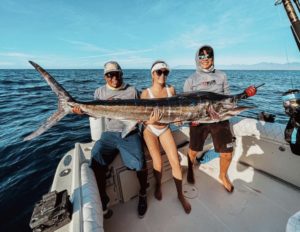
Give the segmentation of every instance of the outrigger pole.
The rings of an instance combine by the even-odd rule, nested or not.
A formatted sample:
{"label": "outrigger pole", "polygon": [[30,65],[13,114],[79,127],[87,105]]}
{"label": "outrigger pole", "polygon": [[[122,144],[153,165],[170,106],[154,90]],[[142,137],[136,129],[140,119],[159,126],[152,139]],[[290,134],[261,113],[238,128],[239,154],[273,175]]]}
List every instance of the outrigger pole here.
{"label": "outrigger pole", "polygon": [[[299,50],[300,50],[300,22],[294,8],[292,2],[291,4],[291,0],[277,0],[274,5],[278,5],[282,3],[284,7],[289,19],[291,23],[291,29],[293,34]],[[299,12],[300,12],[300,5],[298,0],[293,0],[295,5],[296,5]]]}
{"label": "outrigger pole", "polygon": [[[291,26],[292,31],[297,44],[299,51],[300,49],[300,22],[294,8],[292,2],[291,4],[291,0],[276,0],[274,5],[278,5],[282,3],[290,21],[292,25]],[[296,5],[299,12],[300,12],[300,5],[298,0],[294,0],[294,4]]]}
{"label": "outrigger pole", "polygon": [[294,0],[295,5],[296,5],[299,12],[300,12],[300,4],[298,0]]}

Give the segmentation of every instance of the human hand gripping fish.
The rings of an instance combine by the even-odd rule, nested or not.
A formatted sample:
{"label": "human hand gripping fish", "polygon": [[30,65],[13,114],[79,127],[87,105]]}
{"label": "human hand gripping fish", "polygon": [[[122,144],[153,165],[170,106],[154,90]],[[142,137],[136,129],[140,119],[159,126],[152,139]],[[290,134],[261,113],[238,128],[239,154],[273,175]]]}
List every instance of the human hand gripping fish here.
{"label": "human hand gripping fish", "polygon": [[150,115],[149,120],[145,123],[148,124],[156,124],[161,119],[163,114],[160,109],[156,107],[157,108],[154,108]]}
{"label": "human hand gripping fish", "polygon": [[220,119],[220,115],[216,112],[212,104],[210,104],[207,108],[207,113],[212,120],[218,120]]}
{"label": "human hand gripping fish", "polygon": [[72,109],[72,111],[74,114],[83,115],[84,113],[79,106],[74,106]]}
{"label": "human hand gripping fish", "polygon": [[[75,114],[82,115],[84,115],[84,113],[81,109],[80,106],[75,106],[72,108],[72,112]],[[113,100],[114,99],[113,96],[107,99],[108,100]]]}

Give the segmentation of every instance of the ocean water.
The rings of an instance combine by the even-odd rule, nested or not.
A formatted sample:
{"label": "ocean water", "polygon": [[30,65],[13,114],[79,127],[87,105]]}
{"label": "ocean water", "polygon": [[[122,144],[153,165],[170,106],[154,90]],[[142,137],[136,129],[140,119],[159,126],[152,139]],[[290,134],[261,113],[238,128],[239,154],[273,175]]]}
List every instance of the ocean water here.
{"label": "ocean water", "polygon": [[[57,164],[64,154],[73,147],[75,142],[86,142],[90,141],[88,118],[82,116],[68,115],[52,128],[42,135],[31,141],[22,141],[25,136],[39,127],[57,108],[57,101],[56,96],[45,82],[35,70],[0,70],[0,151],[0,231],[30,231],[29,222],[35,202],[39,200],[43,194],[49,191]],[[231,93],[238,93],[244,90],[248,85],[266,83],[259,90],[256,96],[243,101],[243,104],[255,106],[256,108],[242,114],[245,116],[256,117],[259,112],[264,111],[276,115],[276,122],[285,124],[289,118],[284,114],[281,97],[282,93],[292,88],[300,88],[300,71],[225,71],[228,77],[231,88]],[[101,70],[48,70],[65,89],[76,99],[82,101],[89,101],[93,99],[94,90],[104,83]],[[140,90],[152,85],[149,70],[124,70],[124,81],[135,86]],[[182,87],[186,78],[193,73],[193,70],[173,70],[168,78],[168,83],[174,85],[178,93],[182,91]]]}

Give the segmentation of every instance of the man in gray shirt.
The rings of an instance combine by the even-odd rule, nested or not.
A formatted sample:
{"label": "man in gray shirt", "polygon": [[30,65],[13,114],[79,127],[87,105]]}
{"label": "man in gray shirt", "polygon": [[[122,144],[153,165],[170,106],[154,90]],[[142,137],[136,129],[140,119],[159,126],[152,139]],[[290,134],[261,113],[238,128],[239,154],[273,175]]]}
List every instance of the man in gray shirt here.
{"label": "man in gray shirt", "polygon": [[[141,218],[145,215],[147,208],[147,198],[146,194],[147,182],[147,170],[146,168],[141,136],[138,129],[135,127],[124,139],[121,134],[126,127],[126,122],[119,120],[106,118],[106,131],[102,133],[101,137],[95,144],[91,152],[92,156],[90,165],[95,174],[98,186],[105,218],[109,218],[112,214],[111,210],[107,208],[109,198],[106,192],[106,171],[107,167],[114,159],[119,152],[120,154],[124,165],[130,169],[136,171],[140,186],[138,209],[138,214]],[[104,77],[107,84],[95,90],[94,97],[95,100],[128,99],[138,98],[138,91],[134,87],[124,83],[123,80],[123,72],[119,64],[114,61],[109,61],[104,66]],[[80,109],[79,109],[74,108],[72,112],[81,114]]]}
{"label": "man in gray shirt", "polygon": [[[188,159],[188,168],[187,179],[189,183],[195,183],[192,166],[198,152],[203,150],[203,147],[208,134],[211,134],[215,151],[220,153],[220,173],[219,177],[227,191],[232,192],[234,188],[227,175],[227,172],[232,159],[233,145],[233,137],[231,133],[229,121],[221,121],[221,122],[206,124],[201,124],[191,123],[190,128],[190,141]],[[197,50],[195,59],[196,63],[196,72],[191,75],[185,82],[184,87],[184,92],[195,91],[206,91],[224,94],[229,94],[229,87],[226,74],[225,73],[214,68],[214,52],[212,47],[207,45],[201,47]],[[247,97],[255,95],[256,91],[255,86],[250,86],[244,91]],[[214,117],[218,117],[217,112],[214,112]]]}

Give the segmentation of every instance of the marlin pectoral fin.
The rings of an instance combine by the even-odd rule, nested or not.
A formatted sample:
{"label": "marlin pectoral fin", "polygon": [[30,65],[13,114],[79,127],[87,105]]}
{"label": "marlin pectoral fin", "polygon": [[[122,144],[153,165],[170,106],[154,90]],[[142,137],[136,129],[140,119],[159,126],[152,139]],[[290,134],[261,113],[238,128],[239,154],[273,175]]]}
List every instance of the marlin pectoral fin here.
{"label": "marlin pectoral fin", "polygon": [[45,123],[41,125],[38,129],[29,135],[24,138],[23,141],[27,141],[32,139],[38,136],[50,128],[54,125],[67,114],[68,114],[68,112],[62,111],[57,111],[49,117]]}
{"label": "marlin pectoral fin", "polygon": [[121,137],[124,138],[133,130],[137,123],[137,121],[133,120],[123,120],[124,123],[125,121],[125,127],[123,131],[122,132]]}

